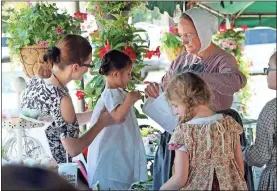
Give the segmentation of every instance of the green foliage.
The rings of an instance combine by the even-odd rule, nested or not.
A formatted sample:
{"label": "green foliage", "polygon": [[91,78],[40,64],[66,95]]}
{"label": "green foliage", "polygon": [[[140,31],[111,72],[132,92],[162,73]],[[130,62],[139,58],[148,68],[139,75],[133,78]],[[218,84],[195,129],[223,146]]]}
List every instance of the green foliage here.
{"label": "green foliage", "polygon": [[[92,40],[92,44],[96,47],[93,53],[93,63],[95,63],[95,67],[89,72],[94,75],[92,77],[86,84],[84,90],[85,94],[85,98],[87,98],[89,108],[93,109],[95,105],[103,90],[105,86],[104,77],[98,74],[100,63],[102,51],[105,51],[105,47],[122,51],[131,50],[130,57],[133,58],[134,68],[132,74],[132,78],[129,82],[126,90],[129,91],[135,90],[136,84],[140,84],[143,80],[140,75],[140,71],[146,66],[143,62],[145,53],[146,53],[149,47],[147,46],[148,39],[143,39],[140,37],[140,33],[146,33],[146,31],[137,29],[132,25],[128,24],[128,18],[121,15],[116,14],[112,15],[117,19],[113,20],[108,20],[102,19],[101,23],[104,27],[103,29],[96,31],[90,35]],[[140,114],[141,119],[145,117]]]}
{"label": "green foliage", "polygon": [[[7,42],[8,45],[12,54],[18,54],[21,48],[25,46],[36,45],[39,41],[47,43],[43,44],[46,46],[50,46],[55,45],[57,41],[63,37],[68,34],[80,34],[80,27],[81,19],[75,19],[65,12],[61,13],[58,13],[58,9],[55,4],[42,3],[40,2],[29,6],[28,3],[23,4],[22,2],[20,5],[21,7],[14,11],[10,16],[8,23],[8,33],[11,35]],[[61,34],[58,34],[57,29],[61,28]]]}
{"label": "green foliage", "polygon": [[153,23],[154,20],[160,20],[161,18],[161,14],[159,10],[159,8],[155,7],[153,11],[147,9],[145,5],[143,5],[136,8],[137,9],[132,9],[133,21],[133,23],[142,22],[148,22]]}
{"label": "green foliage", "polygon": [[101,15],[99,14],[117,14],[121,12],[122,11],[126,11],[124,10],[130,11],[130,10],[146,3],[146,1],[91,1],[88,6],[88,11],[95,14],[97,17]]}
{"label": "green foliage", "polygon": [[[245,38],[244,31],[237,31],[232,29],[228,29],[228,30],[217,33],[213,38],[214,43],[224,49],[235,57],[237,61],[239,70],[245,75],[248,81],[249,81],[249,62],[246,61],[243,54],[243,44],[245,40]],[[252,95],[249,85],[247,84],[244,88],[239,91],[239,101],[243,106],[242,113],[240,113],[244,116],[248,115],[247,108],[248,110],[247,103],[250,99]]]}
{"label": "green foliage", "polygon": [[164,48],[176,48],[182,46],[182,43],[180,39],[179,35],[173,34],[169,32],[165,32],[160,40],[161,42],[161,47]]}

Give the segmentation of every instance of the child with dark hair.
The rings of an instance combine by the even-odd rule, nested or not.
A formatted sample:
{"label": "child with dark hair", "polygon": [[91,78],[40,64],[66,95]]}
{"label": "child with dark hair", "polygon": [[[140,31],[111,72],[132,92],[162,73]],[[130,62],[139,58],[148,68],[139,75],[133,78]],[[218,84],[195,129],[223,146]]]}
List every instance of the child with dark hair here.
{"label": "child with dark hair", "polygon": [[58,190],[77,191],[77,188],[70,184],[56,173],[42,168],[36,167],[32,167],[12,165],[8,165],[3,167],[2,168],[2,176],[1,174],[2,182],[2,190]]}
{"label": "child with dark hair", "polygon": [[172,78],[166,88],[166,97],[175,109],[175,111],[181,118],[179,125],[174,132],[169,143],[169,150],[175,150],[174,172],[172,176],[161,188],[161,190],[180,190],[181,188],[185,190],[247,190],[247,186],[244,177],[244,167],[239,134],[244,130],[232,117],[221,114],[216,114],[210,107],[210,101],[211,97],[210,90],[205,82],[198,75],[188,72],[177,75]]}
{"label": "child with dark hair", "polygon": [[131,92],[127,93],[123,90],[131,79],[132,68],[133,64],[129,56],[122,52],[117,50],[111,50],[104,55],[101,61],[101,65],[99,71],[100,74],[105,76],[106,86],[94,109],[91,120],[91,124],[95,124],[98,119],[101,109],[105,106],[115,122],[125,121],[122,124],[114,125],[105,128],[98,135],[89,147],[88,156],[88,181],[91,188],[98,182],[101,190],[124,190],[129,188],[133,182],[147,181],[147,171],[145,151],[133,106],[136,101],[140,99],[140,92]]}

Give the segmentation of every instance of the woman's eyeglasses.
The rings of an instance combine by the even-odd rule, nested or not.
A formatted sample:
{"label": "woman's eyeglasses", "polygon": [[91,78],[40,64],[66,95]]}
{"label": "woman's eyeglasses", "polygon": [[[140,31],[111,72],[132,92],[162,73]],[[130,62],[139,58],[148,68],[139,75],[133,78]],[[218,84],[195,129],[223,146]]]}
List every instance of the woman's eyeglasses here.
{"label": "woman's eyeglasses", "polygon": [[82,63],[84,64],[80,63],[79,62],[79,66],[82,66],[80,67],[84,66],[90,68],[94,68],[94,67],[92,60],[90,64],[86,64]]}
{"label": "woman's eyeglasses", "polygon": [[187,34],[185,35],[181,35],[181,39],[187,42],[191,42],[192,40],[197,34]]}
{"label": "woman's eyeglasses", "polygon": [[271,71],[276,71],[277,69],[275,68],[264,68],[264,74],[269,75],[267,74]]}

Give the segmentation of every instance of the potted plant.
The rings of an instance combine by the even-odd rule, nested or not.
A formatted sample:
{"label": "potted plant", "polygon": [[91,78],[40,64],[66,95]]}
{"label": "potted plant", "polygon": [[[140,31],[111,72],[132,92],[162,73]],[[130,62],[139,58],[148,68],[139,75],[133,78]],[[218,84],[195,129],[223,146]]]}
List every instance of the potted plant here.
{"label": "potted plant", "polygon": [[145,149],[147,155],[153,155],[156,151],[157,145],[159,144],[160,136],[160,131],[156,129],[152,128],[154,127],[146,126],[148,127],[142,127],[141,130],[140,130],[144,145]]}
{"label": "potted plant", "polygon": [[177,26],[174,25],[170,26],[170,27],[168,32],[164,32],[161,39],[160,38],[161,43],[161,47],[162,49],[165,53],[168,59],[168,60],[172,61],[175,60],[178,55],[185,50],[184,46],[182,44],[178,30]]}
{"label": "potted plant", "polygon": [[[152,56],[160,56],[159,47],[155,50],[150,51],[148,44],[148,39],[143,39],[140,37],[140,33],[146,33],[146,31],[137,29],[132,25],[128,24],[128,18],[121,15],[114,15],[116,18],[116,20],[110,20],[105,22],[104,29],[97,30],[90,34],[91,40],[94,46],[93,58],[94,68],[90,70],[92,76],[85,85],[85,89],[80,89],[80,87],[77,87],[78,91],[78,97],[82,99],[84,97],[88,103],[89,109],[95,108],[94,107],[103,90],[105,85],[104,81],[104,77],[98,73],[100,65],[100,61],[104,54],[108,51],[112,49],[119,50],[129,55],[134,64],[134,67],[132,75],[132,79],[129,83],[126,90],[135,90],[137,84],[141,84],[143,80],[140,74],[141,69],[146,66],[143,62],[145,58],[151,59]],[[137,110],[136,110],[138,117],[143,117],[141,114],[140,116]],[[81,96],[81,91],[83,93]]]}
{"label": "potted plant", "polygon": [[21,3],[18,9],[15,10],[10,16],[8,23],[8,32],[10,36],[7,41],[7,43],[10,49],[10,53],[13,57],[17,56],[21,61],[24,67],[22,68],[27,76],[31,77],[36,74],[36,71],[38,67],[38,62],[43,62],[42,56],[46,52],[48,47],[55,45],[59,39],[63,38],[66,34],[80,34],[81,30],[80,28],[80,24],[83,20],[78,17],[73,17],[65,12],[61,13],[58,13],[58,9],[55,4],[51,4],[38,2],[33,4],[27,3]]}

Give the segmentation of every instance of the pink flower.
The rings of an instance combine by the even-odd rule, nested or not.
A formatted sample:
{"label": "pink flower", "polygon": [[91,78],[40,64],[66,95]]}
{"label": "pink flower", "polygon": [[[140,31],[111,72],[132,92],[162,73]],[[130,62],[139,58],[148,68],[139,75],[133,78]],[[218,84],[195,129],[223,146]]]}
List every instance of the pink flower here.
{"label": "pink flower", "polygon": [[99,6],[97,5],[95,5],[94,8],[97,12],[99,10]]}
{"label": "pink flower", "polygon": [[40,47],[41,46],[43,45],[43,42],[40,40],[38,40],[37,43]]}
{"label": "pink flower", "polygon": [[233,50],[237,48],[235,44],[231,44],[233,45],[230,45],[230,49]]}
{"label": "pink flower", "polygon": [[175,25],[171,25],[173,26],[170,26],[169,31],[170,33],[175,35],[178,34],[178,29]]}
{"label": "pink flower", "polygon": [[229,48],[229,43],[225,41],[223,41],[222,46],[223,49]]}
{"label": "pink flower", "polygon": [[154,142],[155,141],[157,140],[157,136],[155,134],[152,134],[148,135],[149,140]]}
{"label": "pink flower", "polygon": [[91,28],[91,26],[89,25],[87,25],[87,29]]}
{"label": "pink flower", "polygon": [[62,28],[56,28],[56,33],[60,35],[60,33],[61,35],[63,31]]}
{"label": "pink flower", "polygon": [[41,45],[45,48],[48,47],[48,42],[47,41],[43,42],[43,45]]}
{"label": "pink flower", "polygon": [[95,17],[95,14],[94,13],[90,14]]}
{"label": "pink flower", "polygon": [[149,144],[149,140],[148,137],[144,137],[142,138],[143,142],[144,145]]}
{"label": "pink flower", "polygon": [[25,1],[27,2],[30,7],[32,4],[30,1],[30,0]]}
{"label": "pink flower", "polygon": [[83,25],[81,25],[81,30],[85,30],[85,26]]}
{"label": "pink flower", "polygon": [[248,29],[247,25],[243,25],[241,26],[242,30],[246,31]]}

